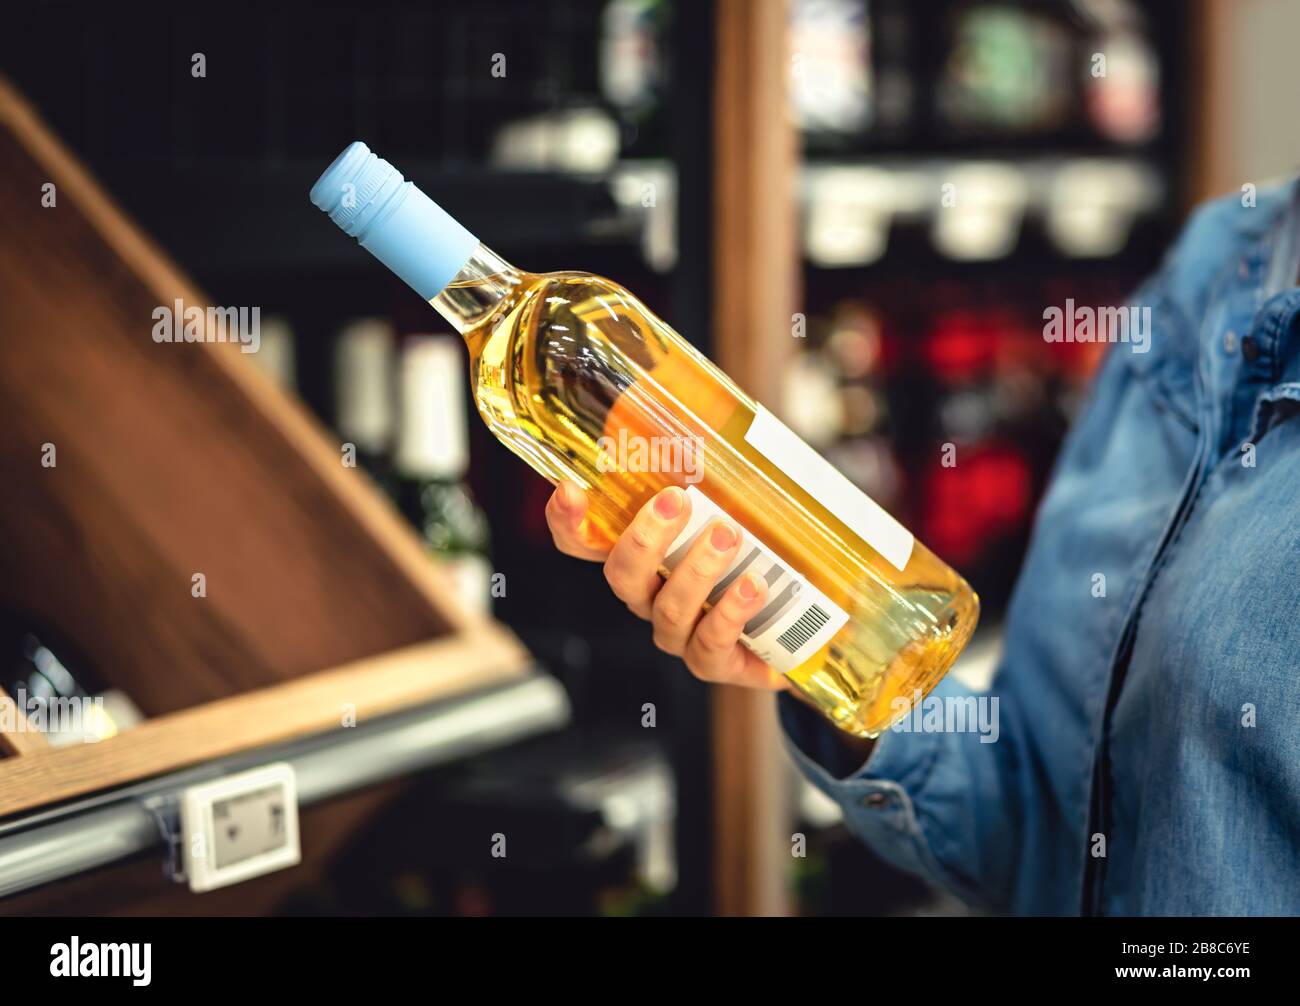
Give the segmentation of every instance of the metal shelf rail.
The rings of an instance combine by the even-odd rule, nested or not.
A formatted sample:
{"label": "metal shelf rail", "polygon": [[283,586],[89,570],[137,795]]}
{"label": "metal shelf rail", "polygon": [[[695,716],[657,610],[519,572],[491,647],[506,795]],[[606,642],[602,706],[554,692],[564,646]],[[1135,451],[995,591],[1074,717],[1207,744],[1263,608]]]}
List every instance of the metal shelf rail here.
{"label": "metal shelf rail", "polygon": [[250,752],[0,823],[0,898],[165,845],[161,824],[176,796],[188,786],[274,762],[288,762],[296,772],[299,804],[307,805],[406,774],[447,763],[560,727],[568,723],[570,712],[567,695],[554,677],[538,672],[520,681],[453,700],[408,710],[366,723]]}

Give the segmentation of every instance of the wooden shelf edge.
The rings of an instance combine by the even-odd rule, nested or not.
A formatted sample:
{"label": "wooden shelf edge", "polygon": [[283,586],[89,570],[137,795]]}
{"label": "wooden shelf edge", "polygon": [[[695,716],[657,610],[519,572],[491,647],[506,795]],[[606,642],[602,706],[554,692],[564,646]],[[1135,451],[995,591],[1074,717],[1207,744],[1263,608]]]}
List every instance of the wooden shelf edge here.
{"label": "wooden shelf edge", "polygon": [[283,683],[159,717],[117,736],[96,743],[32,751],[0,761],[0,818],[245,751],[343,727],[349,715],[354,724],[405,708],[525,677],[531,658],[510,633],[484,621],[469,627],[457,635],[422,643]]}
{"label": "wooden shelf edge", "polygon": [[16,728],[13,732],[5,731],[4,724],[8,717],[0,717],[0,756],[23,756],[43,751],[49,748],[48,740],[41,732],[24,730],[19,724],[26,724],[26,713],[7,692],[4,688],[0,686],[0,706],[9,705],[13,707],[12,717]]}

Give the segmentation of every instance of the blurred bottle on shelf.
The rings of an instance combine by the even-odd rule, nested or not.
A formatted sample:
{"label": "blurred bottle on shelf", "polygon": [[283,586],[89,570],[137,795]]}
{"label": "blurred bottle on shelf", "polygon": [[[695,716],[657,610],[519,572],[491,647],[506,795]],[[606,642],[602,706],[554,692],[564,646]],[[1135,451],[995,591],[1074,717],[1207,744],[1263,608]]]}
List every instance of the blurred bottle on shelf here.
{"label": "blurred bottle on shelf", "polygon": [[933,378],[940,392],[936,431],[943,440],[965,445],[977,442],[992,433],[996,418],[993,369],[996,358],[996,335],[981,312],[968,308],[948,311],[935,318],[923,348],[927,373]]}
{"label": "blurred bottle on shelf", "polygon": [[782,390],[783,413],[792,429],[821,452],[854,484],[895,513],[902,508],[902,471],[888,432],[889,408],[884,390],[885,380],[882,320],[876,308],[860,299],[837,302],[827,317],[812,317],[804,347],[785,371]]}
{"label": "blurred bottle on shelf", "polygon": [[861,436],[875,432],[884,424],[888,409],[882,392],[884,355],[882,318],[874,307],[864,302],[853,300],[839,303],[832,312],[830,331],[827,340],[827,352],[834,361],[842,383],[842,392],[853,391],[843,399],[844,435]]}
{"label": "blurred bottle on shelf", "polygon": [[85,656],[41,621],[21,611],[0,610],[0,689],[8,698],[0,712],[0,723],[8,733],[28,730],[41,733],[52,747],[93,742],[111,737],[140,723],[145,716],[125,692],[108,686],[94,671]]}
{"label": "blurred bottle on shelf", "polygon": [[948,310],[936,316],[924,344],[923,358],[935,397],[935,449],[921,470],[917,486],[923,525],[938,538],[950,559],[975,565],[1000,562],[999,545],[1027,527],[1032,500],[1033,464],[1019,436],[1027,417],[1045,397],[1034,374],[1020,366],[1029,336],[1010,306],[996,301]]}
{"label": "blurred bottle on shelf", "polygon": [[396,480],[389,457],[393,446],[396,390],[395,383],[395,338],[392,324],[381,318],[362,318],[349,323],[337,335],[334,354],[335,427],[344,445],[352,445],[356,466],[368,472],[389,496],[396,494]]}
{"label": "blurred bottle on shelf", "polygon": [[915,88],[908,63],[911,20],[901,0],[795,0],[791,12],[791,74],[790,91],[792,115],[809,147],[819,152],[859,148],[864,137],[876,142],[896,140],[910,129]]}
{"label": "blurred bottle on shelf", "polygon": [[810,349],[798,353],[784,370],[781,393],[782,412],[788,425],[805,441],[821,450],[832,444],[842,435],[844,426],[844,408],[839,392],[838,375],[832,360],[822,350]]}
{"label": "blurred bottle on shelf", "polygon": [[839,374],[838,396],[843,423],[841,442],[827,451],[833,461],[851,480],[896,512],[906,512],[904,471],[891,430],[891,412],[887,393],[888,374],[883,320],[879,310],[871,303],[855,299],[839,303],[832,312],[826,348]]}
{"label": "blurred bottle on shelf", "polygon": [[464,388],[467,381],[459,339],[448,336],[410,336],[403,342],[400,371],[401,418],[393,464],[398,476],[398,505],[420,532],[431,552],[451,575],[462,600],[470,609],[485,612],[490,609],[492,568],[488,559],[489,535],[487,521],[464,482],[468,469],[468,440]]}
{"label": "blurred bottle on shelf", "polygon": [[1085,101],[1089,117],[1100,134],[1114,143],[1139,144],[1154,139],[1161,127],[1159,59],[1147,36],[1144,14],[1138,6],[1128,0],[1089,0],[1086,6],[1100,29],[1089,42],[1090,53],[1085,72]]}
{"label": "blurred bottle on shelf", "polygon": [[1029,200],[1029,180],[1023,167],[1017,164],[991,161],[966,163],[953,167],[945,176],[953,202],[941,206],[933,216],[931,226],[932,239],[937,250],[947,258],[957,261],[979,261],[1000,259],[1011,255],[1017,247]]}
{"label": "blurred bottle on shelf", "polygon": [[1139,217],[1160,207],[1166,198],[1165,185],[1153,168],[1140,162],[1124,159],[1072,158],[1064,161],[1053,173],[1046,192],[1045,222],[1048,235],[1061,253],[1074,257],[1106,258],[1122,252]]}
{"label": "blurred bottle on shelf", "polygon": [[282,317],[272,316],[261,321],[259,327],[259,345],[257,351],[249,355],[254,365],[282,389],[292,391],[297,388],[295,336],[289,322]]}
{"label": "blurred bottle on shelf", "polygon": [[666,98],[668,78],[664,40],[672,13],[670,5],[664,0],[610,0],[602,15],[599,55],[599,75],[601,94],[615,111],[619,124],[622,156],[633,158],[663,156],[667,149]]}
{"label": "blurred bottle on shelf", "polygon": [[873,113],[871,69],[870,21],[861,0],[795,0],[791,14],[791,95],[795,120],[805,133],[823,137],[848,136],[862,132],[869,127]]}
{"label": "blurred bottle on shelf", "polygon": [[617,162],[620,149],[619,127],[609,113],[600,107],[581,106],[545,112],[508,122],[497,131],[492,146],[492,162],[496,167],[525,171],[552,171],[579,174],[600,174],[609,171]]}
{"label": "blurred bottle on shelf", "polygon": [[969,3],[955,10],[950,28],[952,41],[935,91],[939,117],[953,134],[964,135],[993,131],[1014,135],[1039,134],[1060,128],[1066,123],[1072,96],[1071,50],[1069,37],[1061,24],[1037,11],[1010,5],[984,5]]}
{"label": "blurred bottle on shelf", "polygon": [[803,224],[803,240],[806,254],[814,265],[830,268],[871,264],[886,255],[891,227],[900,202],[894,173],[865,165],[849,167],[824,167],[806,172],[804,201],[806,205]]}

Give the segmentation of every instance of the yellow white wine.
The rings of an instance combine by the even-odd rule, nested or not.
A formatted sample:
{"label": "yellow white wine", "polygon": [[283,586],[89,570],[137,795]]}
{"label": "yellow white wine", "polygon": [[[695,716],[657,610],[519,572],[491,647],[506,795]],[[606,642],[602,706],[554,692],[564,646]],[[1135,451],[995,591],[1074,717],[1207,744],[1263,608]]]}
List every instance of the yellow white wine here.
{"label": "yellow white wine", "polygon": [[974,630],[979,602],[967,583],[620,285],[582,272],[535,274],[520,271],[496,256],[362,144],[352,144],[313,187],[312,201],[415,288],[467,340],[474,397],[480,414],[502,442],[552,483],[566,478],[588,490],[592,530],[612,544],[652,495],[671,484],[685,489],[691,510],[687,527],[669,549],[666,574],[713,520],[727,519],[742,533],[742,545],[711,599],[744,571],[758,572],[769,584],[763,607],[746,626],[742,641],[791,681],[799,695],[855,736],[874,736],[901,717],[942,678]]}

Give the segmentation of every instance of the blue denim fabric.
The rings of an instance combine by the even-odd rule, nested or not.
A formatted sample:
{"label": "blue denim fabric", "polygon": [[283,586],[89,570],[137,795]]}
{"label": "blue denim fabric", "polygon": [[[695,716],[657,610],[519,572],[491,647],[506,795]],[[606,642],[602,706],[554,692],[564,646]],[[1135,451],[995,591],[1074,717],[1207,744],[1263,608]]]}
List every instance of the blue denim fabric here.
{"label": "blue denim fabric", "polygon": [[[1300,914],[1300,289],[1296,289],[1300,222],[1294,185],[1261,192],[1254,207],[1235,196],[1199,208],[1159,270],[1131,302],[1153,308],[1149,352],[1111,345],[1083,413],[1068,437],[1036,519],[1032,542],[1007,616],[1004,654],[989,694],[999,697],[1000,733],[995,743],[981,743],[977,732],[885,732],[864,766],[849,764],[833,728],[786,695],[779,711],[795,757],[810,779],[843,807],[848,827],[887,860],[931,879],[972,903],[999,912],[1035,914]],[[934,693],[940,697],[971,694],[950,677]],[[1094,596],[1095,573],[1105,574],[1105,597]]]}

